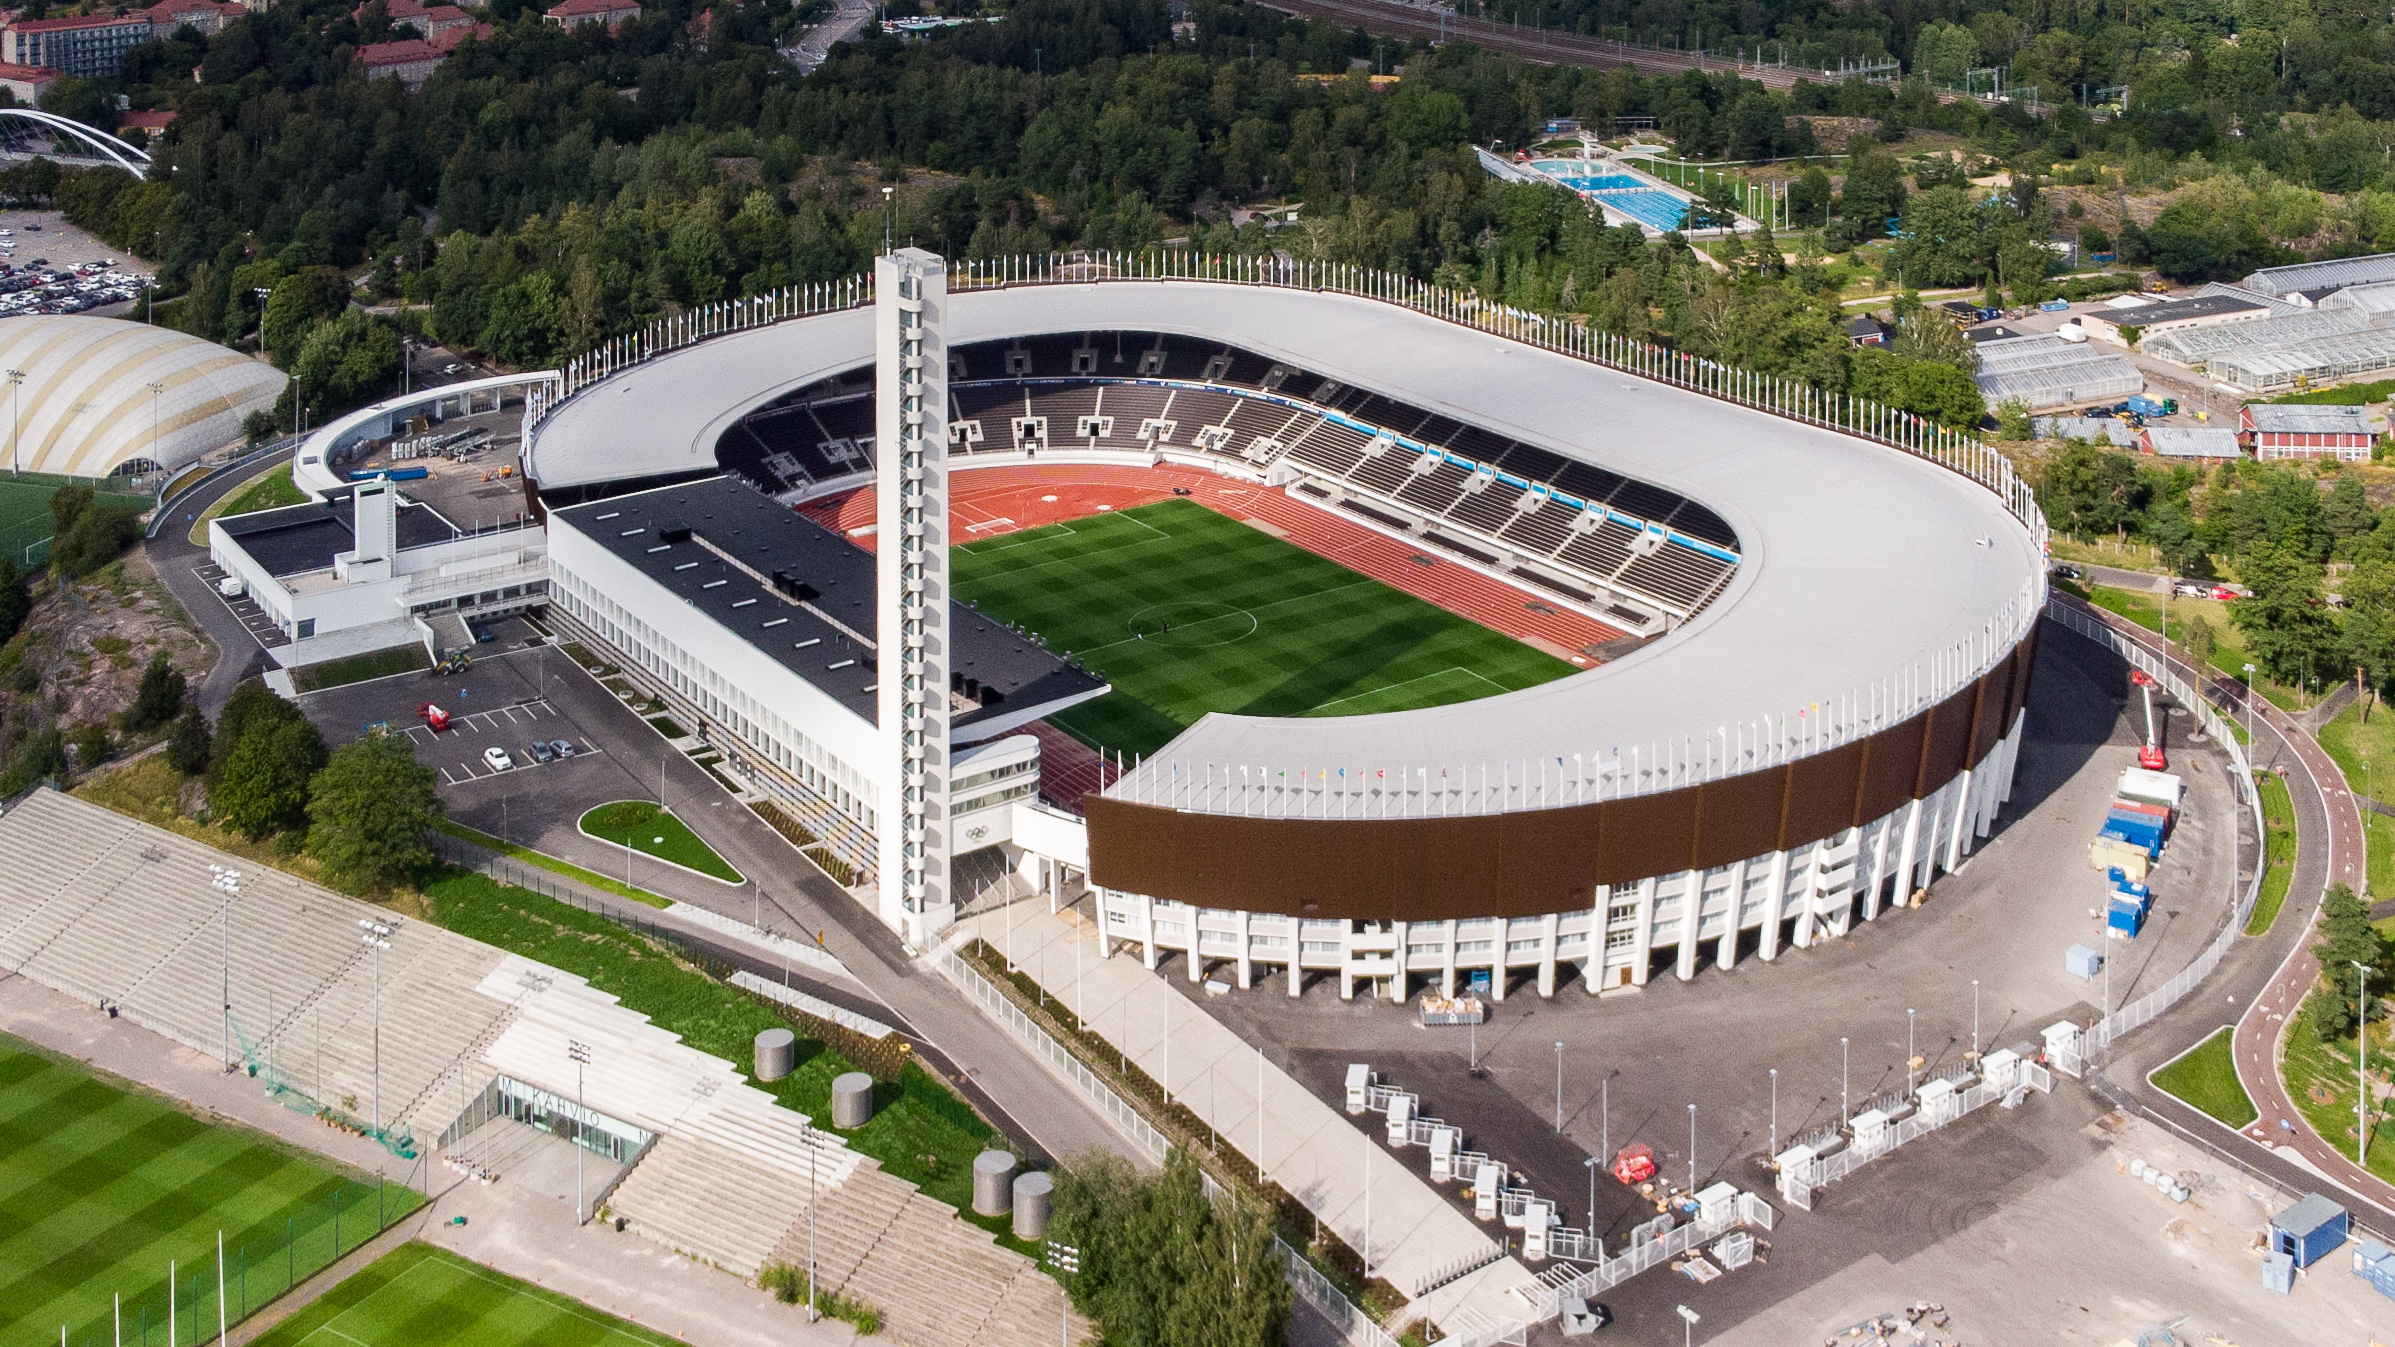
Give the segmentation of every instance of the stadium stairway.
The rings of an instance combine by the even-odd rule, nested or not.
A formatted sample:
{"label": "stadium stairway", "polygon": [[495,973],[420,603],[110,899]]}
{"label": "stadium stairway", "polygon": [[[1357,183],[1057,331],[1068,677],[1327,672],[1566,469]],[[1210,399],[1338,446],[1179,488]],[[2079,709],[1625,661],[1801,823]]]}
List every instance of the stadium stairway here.
{"label": "stadium stairway", "polygon": [[625,1219],[628,1228],[659,1244],[743,1277],[753,1278],[805,1209],[807,1190],[803,1181],[794,1188],[777,1174],[769,1182],[742,1154],[699,1137],[670,1134],[663,1136],[633,1168],[609,1199],[607,1212]]}

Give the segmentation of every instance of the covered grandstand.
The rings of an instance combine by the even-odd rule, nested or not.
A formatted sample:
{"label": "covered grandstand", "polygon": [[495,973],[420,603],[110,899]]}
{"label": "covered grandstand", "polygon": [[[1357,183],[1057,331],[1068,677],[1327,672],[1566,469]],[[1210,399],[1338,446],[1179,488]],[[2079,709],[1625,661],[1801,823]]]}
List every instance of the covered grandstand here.
{"label": "covered grandstand", "polygon": [[273,407],[288,377],[264,361],[171,329],[114,319],[75,315],[41,315],[0,319],[0,366],[23,377],[12,381],[8,454],[11,469],[89,478],[184,467],[209,450],[242,438],[245,417]]}
{"label": "covered grandstand", "polygon": [[2122,398],[2142,390],[2145,381],[2133,362],[2118,350],[2083,341],[2075,343],[2053,335],[2030,335],[1983,342],[1976,349],[1980,364],[1973,378],[1991,408],[2015,400],[2033,411]]}
{"label": "covered grandstand", "polygon": [[[1658,967],[1693,978],[1702,957],[1724,966],[1835,936],[1961,862],[2007,797],[2043,585],[2042,526],[1999,462],[1968,474],[1835,428],[1846,410],[1780,415],[1675,385],[1700,371],[1626,346],[1620,366],[1507,316],[1505,336],[1378,298],[1295,285],[1140,279],[1059,270],[1052,283],[960,288],[948,298],[951,471],[1053,472],[1061,488],[1081,465],[1191,469],[1356,523],[1431,558],[1513,581],[1523,607],[1556,602],[1524,566],[1560,583],[1656,577],[1638,591],[1660,608],[1674,599],[1667,559],[1711,564],[1686,581],[1670,633],[1586,671],[1524,689],[1420,710],[1310,718],[1212,713],[1081,801],[1085,816],[1019,801],[1013,837],[1042,876],[1087,874],[1105,940],[1235,965],[1240,986],[1271,969],[1336,973],[1342,990],[1419,978],[1452,989],[1462,969],[1525,975],[1550,994],[1565,967],[1590,988],[1643,984]],[[531,426],[526,460],[541,500],[554,506],[734,469],[796,506],[864,481],[871,324],[865,311],[836,307],[635,356],[595,382],[569,375],[570,395]],[[1741,374],[1758,401],[1804,409],[1808,397]],[[627,608],[615,621],[657,627],[677,619]],[[1402,284],[1358,274],[1351,284],[1396,297]],[[1909,425],[1874,409],[1868,417],[1902,440]]]}

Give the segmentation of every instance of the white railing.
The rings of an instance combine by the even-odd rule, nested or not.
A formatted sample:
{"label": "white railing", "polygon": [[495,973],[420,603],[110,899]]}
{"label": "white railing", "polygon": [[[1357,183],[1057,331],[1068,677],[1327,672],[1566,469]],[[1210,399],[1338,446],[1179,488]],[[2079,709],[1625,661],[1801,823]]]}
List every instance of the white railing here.
{"label": "white railing", "polygon": [[2009,1085],[1997,1086],[1980,1079],[1940,1102],[1934,1111],[1920,1107],[1888,1123],[1869,1138],[1856,1137],[1850,1144],[1825,1156],[1782,1166],[1777,1181],[1778,1192],[1794,1207],[1811,1211],[1813,1191],[1846,1177],[1862,1166],[1937,1130],[1941,1130],[1982,1107],[2030,1090],[2051,1094],[2052,1075],[2036,1062],[2023,1061],[2014,1068],[2019,1074]]}
{"label": "white railing", "polygon": [[[2197,688],[2192,688],[2173,664],[2078,606],[2058,596],[2050,601],[2046,613],[2060,625],[2113,651],[2136,669],[2144,671],[2197,717],[2199,724],[2229,758],[2232,778],[2254,826],[2257,839],[2267,839],[2268,834],[2246,752],[2230,726]],[[2092,1055],[2120,1036],[2153,1020],[2195,989],[2221,962],[2240,937],[2256,902],[2266,868],[2266,853],[2256,858],[2253,874],[2241,892],[2233,892],[2228,919],[2220,932],[2197,958],[2159,988],[2112,1012],[2085,1032],[2085,1050]]]}
{"label": "white railing", "polygon": [[[1124,780],[1121,797],[1193,812],[1368,818],[1484,814],[1622,798],[1671,790],[1763,769],[1837,748],[1893,727],[1962,690],[2012,652],[2046,606],[2046,580],[2040,572],[1979,629],[1926,659],[1906,662],[1865,686],[1832,691],[1783,711],[1668,742],[1620,745],[1549,767],[1543,760],[1489,765],[1351,763],[1269,764],[1234,779],[1232,766],[1215,763],[1154,763]],[[1929,460],[1989,489],[2044,550],[2048,529],[2029,484],[1991,446],[1900,409],[1707,360],[1389,273],[1340,264],[1258,256],[1157,252],[1052,254],[957,262],[949,280],[952,292],[1029,285],[1167,281],[1261,286],[1334,293],[1381,302],[1799,422],[1863,438]],[[526,416],[526,453],[532,455],[539,426],[579,391],[622,370],[715,336],[872,303],[872,280],[863,276],[714,304],[653,323],[569,363],[562,375],[563,399]]]}
{"label": "white railing", "polygon": [[[1167,1137],[951,947],[941,951],[936,962],[940,972],[972,1002],[1067,1083],[1103,1117],[1154,1162],[1161,1164],[1173,1146]],[[1308,1261],[1276,1236],[1274,1241],[1284,1254],[1285,1274],[1294,1294],[1306,1300],[1353,1347],[1399,1347],[1397,1340],[1362,1311]],[[1208,1175],[1206,1182],[1210,1194],[1221,1191]]]}
{"label": "white railing", "polygon": [[1659,1221],[1649,1222],[1635,1230],[1621,1254],[1604,1259],[1600,1243],[1596,1251],[1599,1261],[1574,1276],[1520,1290],[1530,1300],[1534,1322],[1545,1322],[1559,1317],[1564,1299],[1589,1297],[1618,1285],[1644,1271],[1682,1257],[1738,1226],[1755,1226],[1768,1232],[1776,1222],[1776,1210],[1754,1194],[1741,1193],[1731,1218],[1719,1222],[1691,1221],[1654,1234]]}

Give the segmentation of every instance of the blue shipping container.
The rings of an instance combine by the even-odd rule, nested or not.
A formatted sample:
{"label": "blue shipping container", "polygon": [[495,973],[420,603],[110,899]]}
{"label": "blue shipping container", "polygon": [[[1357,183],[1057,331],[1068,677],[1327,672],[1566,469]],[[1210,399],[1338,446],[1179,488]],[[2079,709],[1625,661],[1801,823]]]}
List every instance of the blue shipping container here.
{"label": "blue shipping container", "polygon": [[2107,913],[2107,925],[2109,929],[2121,932],[2131,939],[2137,938],[2141,932],[2144,915],[2142,911],[2134,908],[2126,909],[2114,908]]}
{"label": "blue shipping container", "polygon": [[2346,1241],[2348,1233],[2349,1216],[2345,1209],[2319,1194],[2310,1194],[2273,1219],[2269,1230],[2270,1246],[2273,1252],[2291,1255],[2297,1268],[2307,1268]]}
{"label": "blue shipping container", "polygon": [[389,470],[386,475],[393,481],[423,480],[429,477],[429,469],[423,466],[412,467]]}
{"label": "blue shipping container", "polygon": [[2107,827],[2115,824],[2150,832],[2157,842],[2164,840],[2167,834],[2163,821],[2157,816],[2139,811],[2115,809],[2108,812]]}
{"label": "blue shipping container", "polygon": [[2107,824],[2100,836],[2135,847],[2145,852],[2149,858],[2157,857],[2161,849],[2159,841],[2153,838],[2148,830],[2138,830],[2125,825]]}

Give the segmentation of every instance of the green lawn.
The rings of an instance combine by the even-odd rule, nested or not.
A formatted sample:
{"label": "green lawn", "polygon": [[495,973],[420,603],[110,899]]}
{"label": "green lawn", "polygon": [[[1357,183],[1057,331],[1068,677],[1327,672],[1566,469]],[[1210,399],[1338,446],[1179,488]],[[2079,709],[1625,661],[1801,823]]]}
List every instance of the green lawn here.
{"label": "green lawn", "polygon": [[2253,1122],[2259,1114],[2236,1076],[2233,1059],[2233,1028],[2223,1027],[2191,1052],[2150,1074],[2152,1083],[2195,1108],[2232,1127],[2241,1128]]}
{"label": "green lawn", "polygon": [[[2358,702],[2321,727],[2316,737],[2356,792],[2376,799],[2375,764],[2383,761],[2395,766],[2395,712],[2383,706],[2372,706],[2366,724],[2362,716],[2363,703]],[[2372,894],[2395,893],[2395,820],[2365,808],[2360,812],[2366,831],[2368,882]]]}
{"label": "green lawn", "polygon": [[2282,907],[2290,887],[2297,844],[2297,836],[2291,798],[2285,783],[2275,773],[2259,772],[2254,775],[2267,831],[2266,869],[2257,899],[2245,929],[2248,935],[2258,936],[2268,932]]}
{"label": "green lawn", "polygon": [[1070,732],[1108,750],[1150,753],[1209,711],[1265,716],[1353,715],[1447,704],[1536,685],[1574,672],[1574,666],[1190,501],[1172,500],[956,547],[952,555],[957,595],[1079,660],[1114,686],[1113,694],[1050,718]]}
{"label": "green lawn", "polygon": [[[0,555],[6,555],[21,567],[27,563],[27,549],[55,533],[54,520],[50,510],[50,498],[64,479],[29,475],[21,477],[0,476]],[[94,497],[96,506],[147,509],[153,503],[148,496],[103,492]]]}
{"label": "green lawn", "polygon": [[512,1278],[426,1244],[412,1242],[379,1259],[282,1324],[255,1340],[257,1347],[543,1347],[679,1347],[676,1340],[591,1309],[567,1297]]}
{"label": "green lawn", "polygon": [[[75,1345],[112,1343],[111,1297],[122,1295],[129,1344],[146,1321],[154,1341],[165,1342],[170,1259],[178,1269],[177,1309],[214,1327],[214,1256],[219,1231],[227,1252],[227,1317],[235,1323],[285,1289],[289,1275],[306,1276],[334,1257],[333,1203],[337,1194],[344,1214],[338,1245],[348,1251],[422,1200],[396,1185],[383,1190],[378,1214],[378,1186],[328,1169],[256,1133],[201,1121],[161,1100],[105,1082],[77,1064],[0,1035],[0,1342],[13,1347],[57,1341],[62,1326]],[[180,1341],[193,1342],[192,1320],[185,1319]]]}
{"label": "green lawn", "polygon": [[634,850],[729,883],[746,883],[745,877],[721,857],[674,815],[650,801],[615,801],[592,808],[581,817],[578,827],[586,834],[618,846],[629,845]]}
{"label": "green lawn", "polygon": [[[2247,661],[2243,636],[2230,619],[2228,604],[2210,599],[2172,598],[2169,604],[2169,638],[2176,643],[2186,640],[2188,619],[2201,616],[2218,643],[2206,662],[2236,682],[2246,681],[2243,666]],[[2162,632],[2163,610],[2159,595],[2057,581],[2057,586],[2151,631]],[[2309,690],[2278,684],[2257,672],[2253,686],[2263,698],[2286,711],[2301,711],[2315,700]],[[2234,726],[2243,740],[2244,725],[2240,718]]]}
{"label": "green lawn", "polygon": [[300,667],[291,671],[295,689],[301,694],[425,669],[429,667],[429,660],[422,645],[412,643],[398,648],[370,652]]}
{"label": "green lawn", "polygon": [[[753,1082],[795,1111],[829,1119],[831,1082],[838,1075],[869,1064],[854,1064],[767,1004],[712,978],[669,949],[612,920],[518,888],[501,886],[479,874],[453,870],[427,887],[431,918],[451,930],[584,977],[695,1049],[728,1059],[745,1074],[753,1058],[754,1036],[767,1028],[793,1028],[799,1033],[797,1070],[778,1082]],[[992,1129],[895,1047],[901,1067],[877,1071],[876,1114],[864,1127],[843,1134],[852,1146],[941,1201],[964,1209],[971,1199],[971,1159],[992,1141]],[[994,1218],[988,1228],[1003,1229],[1005,1218]]]}
{"label": "green lawn", "polygon": [[248,485],[231,497],[222,513],[229,516],[283,507],[303,503],[309,496],[295,484],[289,464],[281,464]]}
{"label": "green lawn", "polygon": [[[2356,1112],[2355,1106],[2356,1066],[2353,1047],[2341,1041],[2322,1043],[2308,1015],[2299,1012],[2287,1030],[2283,1070],[2289,1095],[2318,1134],[2350,1158],[2355,1144]],[[2382,1111],[2374,1120],[2365,1168],[2381,1179],[2395,1184],[2395,1119]],[[2372,1039],[2370,1074],[2382,1083],[2395,1066],[2395,1054],[2389,1051],[2386,1023],[2374,1015],[2369,1029]]]}

